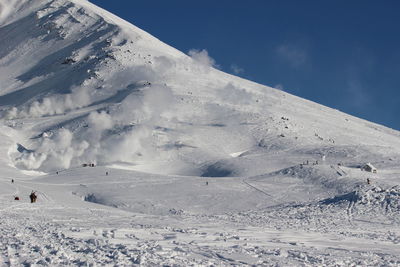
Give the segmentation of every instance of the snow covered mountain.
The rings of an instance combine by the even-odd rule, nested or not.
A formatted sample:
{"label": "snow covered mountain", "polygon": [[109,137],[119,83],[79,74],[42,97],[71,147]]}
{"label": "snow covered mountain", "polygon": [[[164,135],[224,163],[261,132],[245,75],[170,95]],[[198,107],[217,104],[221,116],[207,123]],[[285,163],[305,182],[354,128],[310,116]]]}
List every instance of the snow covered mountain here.
{"label": "snow covered mountain", "polygon": [[[295,163],[301,163],[303,157],[320,158],[325,154],[328,159],[336,156],[331,147],[342,147],[342,154],[348,154],[351,161],[369,154],[383,154],[397,153],[400,144],[399,133],[355,118],[279,91],[228,75],[210,67],[196,57],[191,58],[159,41],[136,27],[85,1],[10,1],[19,12],[2,12],[0,71],[1,94],[0,101],[3,118],[26,133],[19,142],[25,149],[21,156],[14,155],[15,164],[22,169],[55,170],[91,162],[103,165],[118,162],[146,165],[150,164],[149,170],[165,172],[178,174],[199,175],[206,173],[218,175],[217,169],[222,168],[220,176],[264,174],[266,166],[251,166],[266,161],[264,155],[291,150],[288,154],[296,156]],[[248,160],[252,162],[247,170],[235,163]],[[38,122],[27,127],[17,123],[28,119]],[[362,145],[363,153],[354,152],[354,147]],[[244,159],[234,159],[240,152],[246,153]],[[170,171],[164,166],[172,166]]]}
{"label": "snow covered mountain", "polygon": [[[400,132],[343,113],[281,91],[233,76],[215,69],[204,51],[192,52],[189,56],[165,44],[131,24],[84,0],[0,0],[0,105],[2,145],[1,153],[2,183],[2,199],[14,194],[40,189],[45,218],[53,216],[52,212],[60,204],[75,208],[86,205],[88,209],[100,209],[93,202],[121,209],[117,211],[104,207],[102,211],[125,219],[120,210],[160,216],[160,221],[168,219],[166,224],[158,223],[156,227],[169,227],[178,215],[186,218],[188,227],[194,227],[200,217],[203,225],[225,223],[234,232],[239,221],[265,228],[267,224],[276,231],[283,226],[287,231],[315,229],[317,236],[333,223],[340,226],[334,236],[341,236],[340,232],[352,233],[342,219],[358,230],[376,228],[376,222],[357,225],[354,218],[364,220],[365,214],[386,220],[391,225],[375,231],[375,239],[385,240],[388,251],[387,262],[399,263],[395,248],[400,239],[399,221],[394,214],[398,213],[400,146]],[[234,249],[236,254],[256,256],[280,264],[319,263],[318,257],[333,265],[340,253],[334,252],[324,258],[321,251],[311,249],[315,242],[297,250],[310,256],[307,260],[287,253],[284,259],[276,259],[277,252],[258,251],[255,244],[264,241],[275,246],[268,236],[255,242],[245,254],[243,242]],[[173,253],[184,253],[178,264],[205,263],[195,257],[188,261],[191,249],[204,252],[205,246],[199,245],[195,248],[187,242]],[[344,254],[356,262],[361,259],[370,264],[379,251],[369,258],[352,252],[355,240],[349,241]],[[229,260],[211,253],[209,262],[231,264],[239,260]],[[369,162],[378,168],[378,174],[363,172],[359,168]],[[21,221],[21,213],[3,209],[11,217]],[[129,222],[116,220],[111,227],[127,227]],[[79,264],[54,258],[49,264]],[[7,184],[11,176],[21,181],[21,186]],[[159,254],[154,248],[151,263],[158,264]],[[89,216],[86,211],[78,210],[71,216]],[[257,237],[260,229],[252,229],[251,239]],[[305,222],[316,224],[315,218],[324,225],[304,226]],[[62,219],[72,215],[60,212],[57,216]],[[242,263],[263,263],[243,258]],[[228,253],[215,239],[215,247]],[[126,254],[119,263],[129,265]],[[79,244],[88,245],[83,237],[79,235]],[[4,262],[10,264],[13,257],[11,253]],[[81,168],[88,164],[94,164],[97,168]],[[18,241],[5,237],[7,244]],[[0,205],[13,205],[10,199]],[[385,263],[386,258],[382,257],[376,263]],[[365,185],[368,177],[374,185]],[[88,230],[94,223],[88,218]],[[65,230],[73,224],[59,226]],[[204,179],[211,183],[204,188]],[[103,215],[93,215],[97,221]],[[104,251],[116,248],[104,246]],[[103,258],[98,263],[108,264]],[[290,221],[298,222],[294,228]],[[156,238],[150,235],[146,241]]]}

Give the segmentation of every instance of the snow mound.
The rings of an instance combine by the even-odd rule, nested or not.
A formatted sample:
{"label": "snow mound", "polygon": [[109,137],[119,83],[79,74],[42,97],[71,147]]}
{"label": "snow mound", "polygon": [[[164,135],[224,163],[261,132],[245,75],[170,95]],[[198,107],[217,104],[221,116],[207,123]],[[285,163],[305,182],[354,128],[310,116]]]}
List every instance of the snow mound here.
{"label": "snow mound", "polygon": [[[329,233],[334,233],[341,236],[352,236],[374,238],[377,237],[365,230],[371,227],[387,227],[396,229],[400,223],[398,216],[400,209],[400,186],[396,186],[385,189],[375,186],[360,186],[358,189],[344,194],[318,201],[304,202],[296,202],[286,203],[256,210],[250,210],[237,213],[228,213],[222,216],[225,220],[240,222],[250,225],[262,225],[276,228],[277,230],[288,229],[307,229],[310,231]],[[384,232],[380,238],[391,242],[400,243],[400,237],[393,232]],[[350,226],[353,230],[348,230]],[[354,231],[356,228],[360,232]]]}
{"label": "snow mound", "polygon": [[329,191],[336,195],[339,194],[343,194],[349,191],[349,188],[355,188],[359,182],[358,180],[354,179],[348,179],[347,175],[342,169],[337,166],[324,164],[325,165],[319,165],[315,163],[309,162],[309,164],[301,164],[282,169],[265,175],[257,176],[250,178],[251,181],[266,181],[270,179],[289,178],[299,180],[305,184],[308,184],[313,186],[322,188],[325,191]]}
{"label": "snow mound", "polygon": [[353,212],[362,212],[366,210],[375,211],[382,211],[386,213],[392,212],[397,213],[400,211],[400,186],[395,186],[390,188],[384,189],[380,187],[376,186],[364,186],[352,192],[332,198],[321,201],[322,204],[327,205],[332,205],[345,206],[352,205]]}

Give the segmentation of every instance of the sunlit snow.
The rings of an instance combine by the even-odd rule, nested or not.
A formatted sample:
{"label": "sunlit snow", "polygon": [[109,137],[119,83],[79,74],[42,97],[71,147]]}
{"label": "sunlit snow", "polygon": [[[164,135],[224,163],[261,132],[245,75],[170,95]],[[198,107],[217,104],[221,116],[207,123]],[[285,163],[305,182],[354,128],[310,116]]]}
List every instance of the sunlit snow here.
{"label": "sunlit snow", "polygon": [[[0,213],[0,266],[112,265],[119,266],[221,266],[238,265],[283,266],[400,266],[400,185],[400,132],[393,130],[266,86],[260,85],[222,72],[206,50],[191,50],[187,55],[165,44],[134,26],[86,1],[70,0],[0,0]],[[377,174],[360,170],[368,162],[377,168]],[[37,191],[38,203],[28,203],[31,191]]]}

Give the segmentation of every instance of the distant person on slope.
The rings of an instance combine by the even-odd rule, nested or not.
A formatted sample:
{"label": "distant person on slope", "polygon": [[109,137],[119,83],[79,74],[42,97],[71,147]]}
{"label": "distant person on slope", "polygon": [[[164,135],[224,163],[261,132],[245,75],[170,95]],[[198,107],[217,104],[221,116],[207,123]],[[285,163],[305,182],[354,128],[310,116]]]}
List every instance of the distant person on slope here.
{"label": "distant person on slope", "polygon": [[35,203],[37,199],[37,196],[35,192],[33,190],[29,196],[31,201],[31,203]]}

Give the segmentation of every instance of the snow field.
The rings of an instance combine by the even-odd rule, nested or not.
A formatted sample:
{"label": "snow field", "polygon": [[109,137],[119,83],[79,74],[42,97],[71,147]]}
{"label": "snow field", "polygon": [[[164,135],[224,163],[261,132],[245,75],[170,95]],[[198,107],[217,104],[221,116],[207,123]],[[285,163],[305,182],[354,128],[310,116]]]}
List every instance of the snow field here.
{"label": "snow field", "polygon": [[[188,56],[165,44],[134,26],[86,1],[66,0],[0,0],[0,171],[0,266],[60,266],[64,265],[155,266],[400,266],[399,187],[400,135],[397,131],[365,121],[277,90],[235,77],[213,68],[214,60],[204,51],[191,51]],[[360,167],[369,161],[379,169],[377,174],[361,171]],[[32,205],[27,198],[31,191],[38,192],[38,202]]]}

